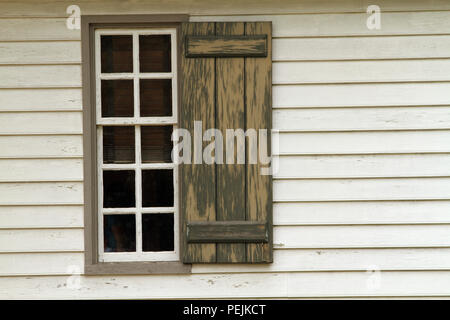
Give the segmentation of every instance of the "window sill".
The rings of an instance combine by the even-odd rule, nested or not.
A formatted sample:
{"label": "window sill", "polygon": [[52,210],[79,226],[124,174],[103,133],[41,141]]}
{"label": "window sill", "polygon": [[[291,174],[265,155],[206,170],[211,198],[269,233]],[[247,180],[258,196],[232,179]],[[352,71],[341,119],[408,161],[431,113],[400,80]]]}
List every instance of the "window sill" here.
{"label": "window sill", "polygon": [[109,262],[85,265],[85,275],[115,275],[119,274],[136,275],[142,275],[146,274],[150,275],[161,274],[191,274],[191,264],[184,264],[178,261],[162,262],[157,262]]}

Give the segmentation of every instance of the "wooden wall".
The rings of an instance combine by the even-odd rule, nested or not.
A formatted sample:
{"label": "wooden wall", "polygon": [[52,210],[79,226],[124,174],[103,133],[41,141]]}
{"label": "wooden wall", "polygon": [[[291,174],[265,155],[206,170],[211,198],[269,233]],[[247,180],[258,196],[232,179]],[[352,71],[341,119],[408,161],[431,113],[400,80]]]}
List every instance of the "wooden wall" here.
{"label": "wooden wall", "polygon": [[[375,297],[415,297],[450,296],[450,3],[446,1],[376,1],[383,11],[381,30],[367,30],[367,1],[194,1],[55,1],[39,4],[29,1],[0,1],[0,298],[195,298],[252,297],[256,298]],[[280,169],[274,179],[274,263],[270,265],[193,265],[193,275],[74,277],[71,273],[83,270],[83,202],[80,32],[65,27],[66,7],[78,3],[83,14],[165,13],[190,13],[193,21],[273,21],[273,126],[281,131],[273,141],[279,145]],[[81,285],[78,289],[70,285],[76,281]]]}

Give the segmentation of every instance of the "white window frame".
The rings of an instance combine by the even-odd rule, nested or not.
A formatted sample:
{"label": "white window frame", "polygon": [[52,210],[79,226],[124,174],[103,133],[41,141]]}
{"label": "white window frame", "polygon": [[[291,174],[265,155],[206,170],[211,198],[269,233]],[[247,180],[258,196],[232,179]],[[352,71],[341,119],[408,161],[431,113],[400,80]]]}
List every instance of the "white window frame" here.
{"label": "white window frame", "polygon": [[[96,29],[95,34],[95,64],[96,98],[97,151],[98,199],[98,246],[99,262],[146,261],[179,261],[179,219],[178,196],[178,167],[173,163],[141,163],[141,125],[172,125],[174,130],[177,128],[177,36],[175,28],[133,28],[131,29]],[[132,79],[134,83],[134,117],[103,118],[101,112],[101,80],[111,80],[115,79]],[[134,212],[136,224],[136,252],[104,252],[103,215],[108,214],[125,214]],[[127,125],[135,127],[135,164],[103,164],[103,129],[104,125],[112,126],[117,125]],[[166,117],[140,117],[140,108],[139,79],[172,79],[172,116]],[[135,182],[136,208],[103,208],[103,172],[105,170],[135,170]],[[153,213],[173,213],[174,223],[174,251],[142,252],[142,214],[151,214]],[[101,35],[132,35],[133,45],[133,73],[101,73],[101,46],[100,39]],[[171,35],[171,72],[165,73],[139,73],[139,35]],[[174,207],[148,208],[142,208],[142,169],[162,169],[173,170]]]}

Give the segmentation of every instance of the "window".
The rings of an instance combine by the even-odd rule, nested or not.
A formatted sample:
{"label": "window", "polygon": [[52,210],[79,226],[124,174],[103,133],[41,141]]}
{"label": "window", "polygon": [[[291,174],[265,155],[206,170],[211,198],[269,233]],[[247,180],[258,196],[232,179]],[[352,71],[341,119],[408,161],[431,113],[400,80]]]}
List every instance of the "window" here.
{"label": "window", "polygon": [[171,66],[177,66],[176,51],[177,46],[176,29],[99,29],[95,30],[96,74],[96,105],[98,180],[98,245],[100,262],[135,261],[179,261],[178,203],[177,186],[178,169],[171,161],[171,153],[173,145],[171,138],[173,130],[177,125],[177,70]]}
{"label": "window", "polygon": [[[209,128],[225,133],[227,129],[260,130],[271,130],[271,22],[212,22],[188,23],[185,15],[152,16],[148,15],[126,16],[81,16],[83,71],[85,242],[85,273],[92,274],[186,273],[190,271],[190,263],[270,263],[272,259],[272,177],[260,174],[263,163],[249,163],[249,140],[244,139],[245,161],[235,165],[212,162],[186,162],[176,166],[171,156],[174,143],[171,138],[178,128],[189,134],[194,145],[191,151],[194,156],[212,141],[202,134]],[[201,120],[200,139],[195,135]]]}

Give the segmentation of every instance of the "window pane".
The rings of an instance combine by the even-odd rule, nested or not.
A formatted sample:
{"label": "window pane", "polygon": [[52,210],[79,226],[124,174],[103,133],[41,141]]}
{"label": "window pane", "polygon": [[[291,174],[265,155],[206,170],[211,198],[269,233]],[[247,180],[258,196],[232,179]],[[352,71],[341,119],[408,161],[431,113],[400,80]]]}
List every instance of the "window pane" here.
{"label": "window pane", "polygon": [[171,163],[171,152],[173,147],[173,143],[171,140],[171,135],[173,130],[173,126],[141,126],[142,163],[149,163],[162,162]]}
{"label": "window pane", "polygon": [[103,159],[104,163],[135,163],[135,128],[132,126],[104,126],[103,129]]}
{"label": "window pane", "polygon": [[135,171],[131,170],[124,170],[122,171],[104,171],[103,174],[104,196],[104,208],[116,208],[135,207]]}
{"label": "window pane", "polygon": [[174,251],[174,214],[143,214],[142,217],[143,246],[142,244],[143,251]]}
{"label": "window pane", "polygon": [[172,207],[174,199],[173,176],[173,170],[142,170],[142,203],[143,207]]}
{"label": "window pane", "polygon": [[171,79],[140,79],[140,114],[142,117],[159,116],[172,116],[172,90]]}
{"label": "window pane", "polygon": [[104,73],[131,72],[133,72],[133,64],[132,41],[132,35],[101,35],[101,72]]}
{"label": "window pane", "polygon": [[127,214],[122,214],[118,215],[104,215],[104,252],[125,252],[136,251],[136,234],[135,215]]}
{"label": "window pane", "polygon": [[133,90],[133,80],[101,80],[102,117],[133,117],[134,113]]}
{"label": "window pane", "polygon": [[140,72],[171,72],[171,42],[170,35],[140,35],[139,38],[139,46]]}

